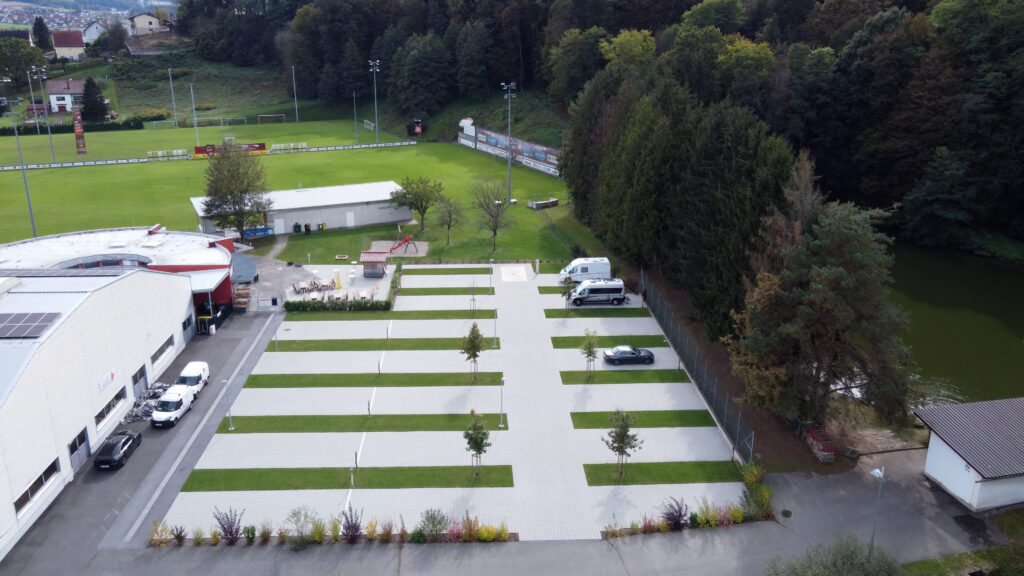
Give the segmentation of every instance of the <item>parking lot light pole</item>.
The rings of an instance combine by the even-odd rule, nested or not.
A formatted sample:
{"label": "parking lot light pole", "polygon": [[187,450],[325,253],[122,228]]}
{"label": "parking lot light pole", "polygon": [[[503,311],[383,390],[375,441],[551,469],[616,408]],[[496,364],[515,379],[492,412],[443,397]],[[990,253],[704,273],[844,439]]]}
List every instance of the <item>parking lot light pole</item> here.
{"label": "parking lot light pole", "polygon": [[291,72],[293,84],[293,98],[295,113],[296,123],[299,123],[299,118],[297,102],[297,87],[295,75],[295,66],[291,66]]}
{"label": "parking lot light pole", "polygon": [[[23,181],[26,195],[33,237],[37,237],[37,233],[28,185],[26,171],[22,153],[20,146],[20,140],[17,127],[17,123],[18,115],[12,111],[6,114],[12,118],[12,125],[16,141],[16,145],[18,152],[20,169],[23,177]],[[2,104],[7,106],[7,99],[3,98]]]}
{"label": "parking lot light pole", "polygon": [[33,67],[33,72],[39,83],[40,90],[44,108],[44,119],[46,123],[51,153],[51,160],[53,164],[56,164],[55,154],[51,130],[48,116],[49,108],[43,82],[46,78],[46,71],[45,67],[41,67],[37,68]]}
{"label": "parking lot light pole", "polygon": [[[35,105],[33,88],[31,71],[27,71],[28,82],[30,91],[30,105],[34,108]],[[37,120],[38,120],[37,115],[34,113],[35,124],[37,135],[40,135],[40,131]],[[27,107],[26,109],[26,116],[27,114]]]}
{"label": "parking lot light pole", "polygon": [[193,111],[193,122],[195,131],[196,141],[196,147],[200,147],[200,143],[198,131],[197,116],[195,107],[194,96],[193,84],[189,84],[191,102]]}
{"label": "parking lot light pole", "polygon": [[380,60],[369,60],[370,70],[373,74],[374,96],[374,119],[375,143],[379,145],[379,125],[377,101],[377,92],[376,75],[380,70]]}
{"label": "parking lot light pole", "polygon": [[176,108],[176,103],[174,93],[173,82],[172,69],[168,67],[168,74],[170,85],[170,91],[172,102],[172,106],[175,128],[179,127],[178,126]]}
{"label": "parking lot light pole", "polygon": [[511,128],[511,102],[516,96],[513,92],[516,88],[516,81],[509,83],[501,83],[501,87],[506,93],[504,96],[508,103],[508,122],[507,145],[507,170],[508,176],[507,201],[507,205],[511,207],[511,167],[513,151],[512,149]]}
{"label": "parking lot light pole", "polygon": [[499,429],[504,429],[503,418],[503,391],[505,384],[505,379],[503,376],[500,383],[500,404]]}
{"label": "parking lot light pole", "polygon": [[870,474],[879,480],[878,492],[877,494],[875,511],[871,537],[868,550],[868,558],[870,559],[873,549],[877,525],[882,489],[884,482],[885,468],[884,466],[879,469],[873,469]]}

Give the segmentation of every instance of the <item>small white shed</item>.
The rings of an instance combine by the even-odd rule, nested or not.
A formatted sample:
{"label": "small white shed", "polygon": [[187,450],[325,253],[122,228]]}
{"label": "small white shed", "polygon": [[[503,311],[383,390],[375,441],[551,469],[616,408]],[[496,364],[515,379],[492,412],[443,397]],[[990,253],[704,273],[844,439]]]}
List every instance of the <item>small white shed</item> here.
{"label": "small white shed", "polygon": [[927,425],[931,432],[924,474],[971,510],[976,512],[1024,502],[1024,398],[1009,399],[929,407],[915,410],[915,414]]}

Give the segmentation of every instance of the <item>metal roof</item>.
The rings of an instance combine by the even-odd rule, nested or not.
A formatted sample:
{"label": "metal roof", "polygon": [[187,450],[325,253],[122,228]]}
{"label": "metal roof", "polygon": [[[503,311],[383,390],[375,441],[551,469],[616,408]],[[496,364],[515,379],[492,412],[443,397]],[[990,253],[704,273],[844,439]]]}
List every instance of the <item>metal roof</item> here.
{"label": "metal roof", "polygon": [[1024,397],[999,400],[927,407],[915,410],[915,414],[938,436],[985,479],[993,479],[1024,475]]}
{"label": "metal roof", "polygon": [[361,252],[360,261],[364,263],[385,263],[388,256],[388,252],[374,251],[365,251]]}
{"label": "metal roof", "polygon": [[228,275],[230,269],[218,269],[195,271],[187,271],[181,273],[189,276],[191,283],[191,289],[193,294],[204,294],[213,292],[224,280]]}
{"label": "metal roof", "polygon": [[[283,211],[375,202],[388,202],[393,191],[400,189],[399,185],[392,181],[379,182],[277,191],[267,192],[266,197],[273,202],[268,213],[275,213]],[[200,217],[205,217],[204,203],[206,196],[189,198],[196,212]]]}

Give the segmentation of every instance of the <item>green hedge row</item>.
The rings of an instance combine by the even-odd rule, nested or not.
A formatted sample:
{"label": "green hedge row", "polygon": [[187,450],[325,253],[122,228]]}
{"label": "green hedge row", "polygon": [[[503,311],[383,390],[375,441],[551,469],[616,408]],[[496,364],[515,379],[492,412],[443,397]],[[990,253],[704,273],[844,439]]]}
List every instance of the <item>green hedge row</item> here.
{"label": "green hedge row", "polygon": [[[86,134],[93,132],[118,131],[131,130],[140,130],[144,128],[144,121],[136,119],[130,119],[122,121],[102,122],[84,122],[83,127]],[[50,124],[50,132],[54,134],[73,133],[74,129],[73,123]],[[14,136],[14,128],[10,126],[0,127],[0,137],[7,136]],[[23,124],[18,129],[19,134],[27,134],[30,130],[34,132],[34,126],[30,126]]]}

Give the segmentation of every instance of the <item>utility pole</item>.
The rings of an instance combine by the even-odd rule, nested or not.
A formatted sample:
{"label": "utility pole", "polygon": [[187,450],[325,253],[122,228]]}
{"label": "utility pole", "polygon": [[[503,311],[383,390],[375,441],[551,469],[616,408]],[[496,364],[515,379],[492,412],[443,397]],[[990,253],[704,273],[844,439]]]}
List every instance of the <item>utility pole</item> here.
{"label": "utility pole", "polygon": [[200,145],[198,130],[197,118],[195,106],[193,84],[189,84],[191,102],[192,106],[193,114],[193,122],[195,131],[196,141],[196,146],[199,147]]}
{"label": "utility pole", "polygon": [[293,83],[293,96],[295,113],[296,123],[299,123],[299,118],[297,102],[297,88],[295,74],[295,67],[291,66],[292,79]]}
{"label": "utility pole", "polygon": [[370,70],[373,74],[374,92],[374,111],[375,143],[379,145],[379,124],[377,102],[377,94],[376,75],[380,70],[380,60],[369,60]]}
{"label": "utility pole", "polygon": [[[28,82],[30,90],[30,103],[34,110],[35,105],[33,88],[32,83],[31,71],[27,71]],[[40,130],[38,125],[38,121],[37,115],[34,111],[33,118],[34,116],[37,135],[40,135]]]}
{"label": "utility pole", "polygon": [[179,127],[178,126],[176,110],[176,104],[175,100],[173,84],[172,69],[168,67],[168,74],[170,85],[170,89],[172,101],[172,106],[175,128]]}
{"label": "utility pole", "polygon": [[513,151],[512,149],[511,126],[511,101],[517,96],[513,92],[516,88],[516,82],[502,83],[501,86],[506,93],[504,97],[508,102],[508,122],[507,145],[507,183],[507,201],[506,206],[511,206],[511,167]]}

